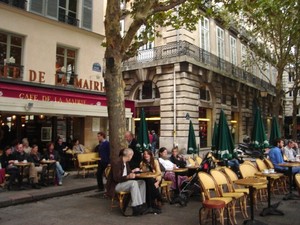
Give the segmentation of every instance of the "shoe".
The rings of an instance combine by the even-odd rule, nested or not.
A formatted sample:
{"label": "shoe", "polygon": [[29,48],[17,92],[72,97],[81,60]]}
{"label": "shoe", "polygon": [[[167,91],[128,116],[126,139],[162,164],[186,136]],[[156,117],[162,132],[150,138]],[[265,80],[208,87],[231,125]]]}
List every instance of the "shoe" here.
{"label": "shoe", "polygon": [[58,185],[61,186],[62,186],[62,182],[59,182]]}
{"label": "shoe", "polygon": [[32,188],[37,189],[41,189],[41,188],[37,183],[33,183],[32,186]]}
{"label": "shoe", "polygon": [[148,208],[147,208],[142,205],[137,205],[139,206],[132,207],[132,216],[138,216],[146,214],[148,210]]}
{"label": "shoe", "polygon": [[70,174],[68,172],[64,172],[63,177],[66,177]]}

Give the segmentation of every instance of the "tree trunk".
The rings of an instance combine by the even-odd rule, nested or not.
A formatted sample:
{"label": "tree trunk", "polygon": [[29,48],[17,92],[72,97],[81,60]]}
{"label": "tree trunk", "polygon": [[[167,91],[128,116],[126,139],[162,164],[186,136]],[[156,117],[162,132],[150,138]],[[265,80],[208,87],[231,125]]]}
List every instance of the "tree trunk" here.
{"label": "tree trunk", "polygon": [[125,110],[124,83],[121,68],[121,56],[114,54],[110,48],[106,48],[106,54],[114,57],[107,57],[106,61],[105,84],[108,107],[109,132],[110,151],[111,161],[117,158],[119,154],[119,150],[127,146],[125,141],[124,136],[126,129]]}

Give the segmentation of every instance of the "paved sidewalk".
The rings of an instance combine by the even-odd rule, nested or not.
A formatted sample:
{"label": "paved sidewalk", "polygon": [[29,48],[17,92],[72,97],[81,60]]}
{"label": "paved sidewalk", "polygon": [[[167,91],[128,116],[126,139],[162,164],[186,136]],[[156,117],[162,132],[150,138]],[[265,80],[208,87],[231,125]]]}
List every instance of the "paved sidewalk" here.
{"label": "paved sidewalk", "polygon": [[24,190],[16,191],[15,190],[9,191],[0,189],[0,208],[3,207],[36,201],[49,198],[61,196],[97,189],[97,183],[96,178],[92,173],[86,178],[82,178],[82,176],[77,177],[77,171],[71,171],[69,176],[63,178],[63,186],[51,185],[47,187],[41,187],[41,189],[33,189],[29,187]]}

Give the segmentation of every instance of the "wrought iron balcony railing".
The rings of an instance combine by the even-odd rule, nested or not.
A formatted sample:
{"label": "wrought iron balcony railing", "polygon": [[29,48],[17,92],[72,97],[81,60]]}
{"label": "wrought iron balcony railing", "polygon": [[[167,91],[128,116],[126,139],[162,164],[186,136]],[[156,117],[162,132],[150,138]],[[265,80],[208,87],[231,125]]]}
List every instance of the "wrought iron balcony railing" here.
{"label": "wrought iron balcony railing", "polygon": [[0,0],[0,2],[2,2],[21,9],[26,9],[27,0]]}
{"label": "wrought iron balcony railing", "polygon": [[79,20],[73,17],[66,15],[59,15],[59,21],[75,26],[77,26],[78,28],[79,24]]}
{"label": "wrought iron balcony railing", "polygon": [[218,70],[217,72],[225,73],[228,77],[232,77],[241,81],[244,83],[249,83],[257,87],[261,87],[273,93],[275,92],[275,87],[270,83],[266,81],[261,79],[249,72],[225,60],[186,41],[178,41],[180,42],[175,42],[162,46],[155,47],[152,49],[142,50],[138,52],[138,55],[124,62],[123,66],[129,66],[138,63],[142,63],[180,56],[188,56],[194,59],[199,62],[211,67],[213,69]]}
{"label": "wrought iron balcony railing", "polygon": [[0,77],[3,78],[9,78],[18,80],[22,80],[23,78],[23,67],[24,66],[13,63],[8,63],[4,64],[0,64]]}

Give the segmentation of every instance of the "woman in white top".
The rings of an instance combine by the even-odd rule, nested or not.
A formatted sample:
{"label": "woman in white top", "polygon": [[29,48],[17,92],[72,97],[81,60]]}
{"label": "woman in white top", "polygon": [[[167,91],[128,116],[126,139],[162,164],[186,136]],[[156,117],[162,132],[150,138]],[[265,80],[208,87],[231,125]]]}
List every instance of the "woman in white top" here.
{"label": "woman in white top", "polygon": [[[164,177],[162,177],[166,180],[172,181],[172,185],[171,187],[174,191],[176,188],[176,180],[175,173],[171,171],[177,168],[176,164],[173,163],[168,159],[167,150],[165,147],[163,147],[159,149],[159,161],[166,171]],[[178,185],[179,189],[184,181],[188,179],[188,177],[186,176],[178,176]]]}
{"label": "woman in white top", "polygon": [[85,151],[85,147],[81,144],[80,144],[78,139],[75,139],[74,142],[73,149],[72,149],[74,153],[79,154],[84,153]]}

